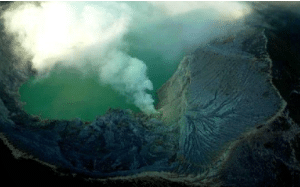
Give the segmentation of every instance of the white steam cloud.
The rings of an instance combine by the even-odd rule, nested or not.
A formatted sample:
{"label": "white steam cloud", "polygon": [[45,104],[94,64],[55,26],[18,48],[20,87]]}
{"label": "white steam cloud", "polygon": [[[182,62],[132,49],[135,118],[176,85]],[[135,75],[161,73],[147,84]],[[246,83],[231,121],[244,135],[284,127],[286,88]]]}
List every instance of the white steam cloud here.
{"label": "white steam cloud", "polygon": [[[152,83],[147,76],[147,68],[145,63],[139,59],[133,58],[126,53],[126,43],[123,37],[131,30],[145,32],[149,27],[156,34],[159,29],[147,26],[156,23],[162,24],[160,21],[200,9],[213,9],[220,14],[223,20],[234,20],[250,12],[243,6],[235,2],[225,4],[219,3],[195,2],[140,2],[136,3],[114,2],[48,2],[32,3],[26,2],[13,4],[3,15],[6,32],[15,36],[17,44],[15,48],[16,53],[23,58],[30,58],[34,67],[40,75],[45,75],[58,63],[67,66],[76,67],[81,70],[88,63],[98,70],[100,82],[111,85],[122,94],[133,100],[134,104],[147,114],[155,113],[152,96],[145,91],[154,89]],[[183,48],[200,41],[193,38],[185,37],[193,35],[190,31],[173,37],[181,37],[183,44],[174,45],[170,45],[174,53]],[[184,20],[175,23],[175,25],[185,25]],[[163,44],[160,50],[158,45],[158,50],[162,51],[166,50]],[[165,37],[170,34],[162,32],[161,36]],[[152,45],[158,41],[154,40],[148,44]],[[201,36],[198,27],[195,31]],[[208,15],[208,17],[213,17],[213,15]]]}
{"label": "white steam cloud", "polygon": [[92,65],[99,69],[100,80],[104,83],[110,84],[123,94],[132,95],[135,105],[148,114],[155,112],[151,95],[147,94],[145,90],[153,90],[152,82],[146,77],[146,65],[141,61],[129,56],[121,50],[123,43],[122,38],[126,33],[130,24],[131,18],[131,10],[129,6],[112,2],[101,3],[101,6],[82,5],[82,3],[43,2],[38,6],[28,3],[19,6],[9,11],[4,14],[6,28],[8,32],[16,34],[21,46],[33,57],[32,61],[33,65],[40,73],[44,73],[59,62],[66,66],[81,67],[88,62],[92,62]]}

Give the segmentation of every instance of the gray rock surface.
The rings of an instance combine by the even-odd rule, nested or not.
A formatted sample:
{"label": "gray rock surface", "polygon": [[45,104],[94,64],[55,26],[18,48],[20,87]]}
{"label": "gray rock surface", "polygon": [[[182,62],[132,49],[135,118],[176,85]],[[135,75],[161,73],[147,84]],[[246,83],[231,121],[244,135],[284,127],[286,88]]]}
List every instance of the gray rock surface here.
{"label": "gray rock surface", "polygon": [[184,173],[198,173],[202,171],[202,168],[211,163],[215,153],[219,151],[224,144],[239,137],[241,133],[245,132],[258,124],[264,124],[281,110],[285,107],[286,103],[280,96],[276,88],[272,85],[270,71],[271,61],[267,53],[266,48],[267,39],[264,35],[264,31],[259,29],[247,29],[237,34],[224,38],[219,38],[202,47],[198,48],[194,53],[184,59],[174,75],[158,92],[163,119],[167,122],[174,123],[180,127],[179,154],[184,160],[178,171]]}
{"label": "gray rock surface", "polygon": [[[11,40],[1,29],[0,64],[0,109],[1,167],[14,177],[21,181],[21,176],[26,176],[22,181],[32,181],[31,185],[37,185],[35,179],[38,178],[50,184],[57,185],[67,181],[69,184],[118,186],[128,184],[132,186],[151,185],[173,186],[177,185],[190,186],[300,186],[300,130],[298,114],[300,113],[299,92],[300,63],[298,58],[300,21],[299,16],[280,8],[267,12],[258,10],[259,19],[248,18],[250,26],[241,31],[222,38],[218,38],[201,46],[194,52],[183,59],[176,72],[158,92],[160,103],[156,106],[162,114],[150,116],[141,113],[135,114],[127,110],[110,110],[103,116],[99,116],[92,122],[83,122],[79,119],[68,120],[42,120],[23,111],[18,92],[19,87],[34,73],[29,62],[21,62],[14,58],[9,47]],[[92,182],[78,180],[82,178],[93,178]],[[56,176],[57,173],[66,175],[70,178]],[[293,42],[286,44],[291,38]]]}

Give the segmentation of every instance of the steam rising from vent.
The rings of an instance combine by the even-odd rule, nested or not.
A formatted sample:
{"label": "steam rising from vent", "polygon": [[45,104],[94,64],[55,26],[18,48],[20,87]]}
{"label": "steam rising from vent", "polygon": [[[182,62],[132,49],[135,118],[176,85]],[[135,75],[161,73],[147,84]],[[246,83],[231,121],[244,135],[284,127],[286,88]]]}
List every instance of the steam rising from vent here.
{"label": "steam rising from vent", "polygon": [[24,4],[4,14],[6,28],[9,32],[17,35],[18,40],[23,48],[32,56],[33,67],[37,69],[39,73],[45,73],[51,69],[56,63],[60,62],[66,66],[74,66],[80,68],[89,61],[99,70],[100,81],[110,84],[120,92],[127,95],[132,94],[135,104],[142,110],[147,113],[151,113],[155,112],[153,104],[154,100],[145,91],[153,89],[152,82],[146,77],[146,65],[138,59],[132,58],[122,51],[123,42],[122,38],[127,31],[131,20],[131,11],[130,7],[124,4],[120,5],[112,2],[106,3],[102,3],[101,6],[94,6],[78,4],[71,4],[60,2],[43,2],[40,7],[30,4]]}
{"label": "steam rising from vent", "polygon": [[[156,112],[153,105],[154,99],[145,91],[154,89],[152,83],[147,76],[147,68],[145,62],[130,56],[126,53],[128,46],[123,37],[128,33],[130,29],[142,28],[144,25],[154,23],[167,17],[177,16],[197,9],[208,8],[213,8],[222,14],[222,19],[226,20],[231,19],[233,20],[247,13],[246,8],[233,2],[230,4],[225,4],[229,11],[224,11],[224,5],[206,3],[202,4],[198,2],[141,2],[132,6],[128,3],[122,2],[42,2],[38,5],[29,2],[13,4],[3,15],[6,32],[13,35],[16,40],[15,53],[24,59],[29,59],[33,62],[33,67],[38,70],[39,76],[46,76],[57,63],[67,67],[75,67],[87,74],[83,67],[87,64],[91,64],[99,73],[99,79],[101,83],[108,84],[133,101],[135,105],[148,114]],[[176,45],[170,45],[170,49],[175,53],[170,56],[176,55],[177,51],[192,45],[198,44],[201,40],[190,39],[191,33],[190,31],[185,34],[181,35],[183,43]],[[231,10],[234,4],[237,11]],[[153,45],[150,40],[149,46]],[[181,24],[180,20],[177,25]],[[199,31],[196,32],[201,36]]]}

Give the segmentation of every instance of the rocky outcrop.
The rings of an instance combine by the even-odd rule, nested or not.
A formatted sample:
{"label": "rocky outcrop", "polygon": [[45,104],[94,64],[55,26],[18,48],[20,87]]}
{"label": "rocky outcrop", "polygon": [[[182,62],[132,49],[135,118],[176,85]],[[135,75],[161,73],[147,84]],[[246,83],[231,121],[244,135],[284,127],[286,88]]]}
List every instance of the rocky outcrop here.
{"label": "rocky outcrop", "polygon": [[286,104],[272,84],[270,72],[271,61],[267,53],[266,48],[267,40],[264,34],[264,30],[258,29],[247,29],[237,34],[224,38],[219,38],[203,47],[198,48],[195,52],[181,62],[177,71],[174,75],[158,92],[163,114],[163,119],[167,122],[175,122],[180,128],[179,153],[178,158],[182,158],[182,163],[177,172],[198,174],[207,164],[211,164],[212,160],[217,152],[228,142],[237,138],[243,133],[259,124],[265,124],[283,110]]}
{"label": "rocky outcrop", "polygon": [[[134,186],[159,184],[165,186],[181,185],[186,186],[300,186],[300,134],[298,101],[299,71],[293,70],[300,67],[298,58],[291,57],[299,49],[297,33],[300,29],[296,27],[289,31],[291,35],[283,34],[283,26],[271,25],[277,20],[286,27],[293,24],[291,20],[299,22],[299,16],[289,12],[290,19],[284,22],[286,14],[277,13],[277,18],[264,21],[270,25],[260,24],[256,21],[273,14],[260,11],[260,18],[251,23],[243,30],[224,37],[220,37],[200,47],[181,61],[176,72],[162,87],[158,92],[159,100],[157,107],[161,115],[134,114],[128,110],[110,110],[103,116],[99,116],[92,122],[83,122],[79,119],[68,120],[45,120],[27,114],[22,109],[22,104],[19,100],[18,87],[34,73],[28,63],[20,63],[11,53],[9,46],[10,39],[2,32],[0,55],[0,112],[1,166],[12,178],[17,177],[20,181],[20,176],[27,173],[35,173],[35,175],[25,175],[24,181],[31,181],[38,177],[54,185],[66,181],[70,184],[119,186],[129,183]],[[294,43],[286,43],[288,36],[294,38]],[[283,61],[282,56],[289,60]],[[89,178],[89,182],[83,180]]]}
{"label": "rocky outcrop", "polygon": [[300,176],[299,158],[297,158],[297,153],[299,149],[296,144],[300,132],[299,130],[299,126],[292,121],[288,116],[287,110],[286,112],[285,110],[283,116],[277,118],[276,120],[260,129],[254,130],[240,140],[231,148],[232,150],[228,156],[228,160],[225,161],[221,167],[221,179],[225,185],[229,186],[233,184],[244,184],[241,186],[299,186],[300,184],[299,178]]}

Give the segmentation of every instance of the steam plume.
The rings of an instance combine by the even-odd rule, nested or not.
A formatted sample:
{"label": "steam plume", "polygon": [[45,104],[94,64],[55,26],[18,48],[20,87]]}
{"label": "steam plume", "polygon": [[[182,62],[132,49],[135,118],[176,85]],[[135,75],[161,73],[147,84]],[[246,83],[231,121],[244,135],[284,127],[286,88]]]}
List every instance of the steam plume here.
{"label": "steam plume", "polygon": [[[100,82],[111,85],[122,94],[133,100],[134,104],[144,112],[149,114],[156,112],[153,105],[154,99],[145,91],[154,89],[152,83],[147,76],[147,68],[145,63],[139,59],[133,58],[125,52],[128,46],[123,37],[131,30],[138,32],[144,32],[150,29],[156,36],[142,47],[147,47],[147,45],[155,45],[161,39],[168,37],[168,33],[161,32],[160,28],[156,29],[155,24],[169,24],[171,21],[177,27],[181,27],[181,32],[172,36],[175,38],[180,38],[181,42],[174,45],[168,45],[168,50],[172,50],[172,53],[164,53],[166,46],[162,45],[158,45],[157,50],[163,52],[166,60],[173,60],[171,58],[189,46],[196,45],[215,34],[210,34],[213,32],[203,30],[203,25],[197,27],[191,28],[196,23],[185,23],[186,19],[181,19],[181,15],[198,10],[206,10],[206,17],[202,20],[210,18],[212,20],[218,18],[224,20],[234,20],[249,12],[245,7],[233,2],[229,4],[193,2],[152,2],[148,3],[144,2],[135,3],[115,2],[42,2],[38,4],[27,3],[14,3],[3,15],[6,32],[14,35],[17,43],[15,48],[16,54],[24,58],[31,59],[34,68],[38,70],[39,75],[46,75],[58,63],[65,66],[76,67],[84,72],[84,66],[89,63],[98,70]],[[210,9],[214,9],[214,13],[209,14]],[[185,27],[189,27],[189,31],[184,31]]]}

